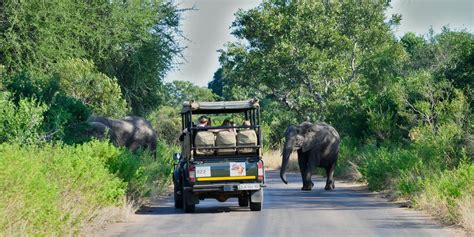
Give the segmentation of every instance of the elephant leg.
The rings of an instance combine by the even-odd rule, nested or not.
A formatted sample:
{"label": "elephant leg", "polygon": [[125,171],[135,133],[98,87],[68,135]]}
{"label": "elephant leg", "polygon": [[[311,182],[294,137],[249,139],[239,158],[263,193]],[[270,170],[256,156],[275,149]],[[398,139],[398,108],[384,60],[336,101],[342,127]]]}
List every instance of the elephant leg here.
{"label": "elephant leg", "polygon": [[302,179],[303,186],[302,190],[304,189],[305,179],[305,174],[307,162],[307,155],[300,150],[297,151],[298,157],[298,163],[300,171],[300,172]]}
{"label": "elephant leg", "polygon": [[319,158],[319,154],[314,152],[315,151],[310,151],[305,154],[307,154],[307,158],[306,169],[304,173],[304,181],[305,179],[304,185],[302,190],[306,190],[309,191],[314,187],[314,183],[311,180],[312,173],[316,166],[317,161]]}
{"label": "elephant leg", "polygon": [[326,168],[327,180],[325,188],[325,190],[334,190],[335,188],[335,182],[333,177],[336,165],[336,162],[334,162],[331,166],[327,167]]}

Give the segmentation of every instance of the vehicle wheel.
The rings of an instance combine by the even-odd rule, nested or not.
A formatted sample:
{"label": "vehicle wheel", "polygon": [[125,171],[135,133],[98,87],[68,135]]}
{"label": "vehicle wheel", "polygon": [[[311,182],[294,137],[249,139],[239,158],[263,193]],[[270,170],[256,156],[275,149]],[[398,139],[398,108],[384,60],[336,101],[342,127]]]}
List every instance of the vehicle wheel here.
{"label": "vehicle wheel", "polygon": [[247,207],[249,204],[249,199],[246,195],[246,197],[238,197],[238,202],[240,207]]}
{"label": "vehicle wheel", "polygon": [[250,210],[253,211],[261,211],[262,207],[262,203],[260,202],[250,202]]}
{"label": "vehicle wheel", "polygon": [[194,213],[195,211],[195,204],[188,204],[187,201],[188,197],[189,199],[188,194],[187,196],[185,192],[183,192],[183,199],[182,197],[183,203],[183,208],[185,213]]}
{"label": "vehicle wheel", "polygon": [[263,189],[262,189],[253,192],[255,192],[260,193],[261,197],[261,199],[256,202],[252,201],[252,197],[253,193],[251,191],[250,196],[250,210],[253,211],[261,211],[263,203]]}
{"label": "vehicle wheel", "polygon": [[[175,184],[174,187],[174,205],[176,209],[182,209],[183,207],[183,196],[181,188],[179,187]],[[178,194],[178,191],[182,193],[180,194]]]}

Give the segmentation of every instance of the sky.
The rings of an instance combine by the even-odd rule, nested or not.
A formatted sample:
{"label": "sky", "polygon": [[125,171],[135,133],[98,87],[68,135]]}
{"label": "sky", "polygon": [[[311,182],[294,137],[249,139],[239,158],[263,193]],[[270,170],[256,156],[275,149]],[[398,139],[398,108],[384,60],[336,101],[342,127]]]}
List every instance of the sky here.
{"label": "sky", "polygon": [[[230,26],[235,18],[234,13],[239,9],[249,9],[257,6],[262,0],[174,0],[182,8],[196,8],[193,10],[184,12],[181,26],[184,36],[188,39],[182,42],[187,48],[183,51],[184,58],[178,66],[166,76],[165,81],[183,80],[192,82],[197,85],[207,87],[207,83],[212,80],[213,75],[219,66],[218,60],[219,54],[217,50],[222,49],[225,43],[236,40],[231,34]],[[401,25],[395,29],[395,35],[399,37],[408,32],[414,32],[421,35],[427,34],[429,29],[433,28],[435,32],[439,32],[444,25],[448,25],[452,29],[465,29],[474,33],[474,0],[391,0],[391,7],[387,10],[386,15],[390,16],[394,13],[402,14]]]}

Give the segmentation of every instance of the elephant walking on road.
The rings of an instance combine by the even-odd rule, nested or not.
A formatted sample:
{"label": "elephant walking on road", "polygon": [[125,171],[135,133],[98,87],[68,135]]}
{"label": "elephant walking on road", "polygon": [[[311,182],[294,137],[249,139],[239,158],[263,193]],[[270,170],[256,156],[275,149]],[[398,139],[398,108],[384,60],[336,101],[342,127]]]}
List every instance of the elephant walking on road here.
{"label": "elephant walking on road", "polygon": [[333,190],[335,187],[333,176],[339,151],[339,146],[340,140],[338,132],[331,126],[325,123],[312,124],[308,122],[304,122],[298,126],[294,125],[288,126],[285,133],[285,141],[282,153],[282,164],[280,172],[280,176],[283,182],[287,184],[286,171],[288,166],[289,158],[292,152],[296,150],[298,154],[298,162],[303,182],[302,190],[311,190],[314,184],[311,180],[312,171],[317,167],[325,168],[327,176],[325,190]]}
{"label": "elephant walking on road", "polygon": [[140,117],[128,116],[121,119],[115,119],[104,117],[92,116],[88,118],[87,122],[93,129],[93,135],[100,139],[109,138],[113,144],[117,146],[124,146],[134,152],[139,149],[148,150],[152,153],[155,158],[157,137],[156,133],[149,122]]}

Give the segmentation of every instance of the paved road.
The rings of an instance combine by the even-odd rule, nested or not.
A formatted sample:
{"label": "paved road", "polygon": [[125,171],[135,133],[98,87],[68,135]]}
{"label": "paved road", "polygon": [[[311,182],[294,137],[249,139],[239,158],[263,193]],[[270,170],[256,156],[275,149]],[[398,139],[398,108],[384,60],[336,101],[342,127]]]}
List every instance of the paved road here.
{"label": "paved road", "polygon": [[300,192],[301,183],[299,174],[289,174],[289,185],[283,184],[275,171],[269,171],[267,175],[267,186],[264,197],[264,209],[260,212],[252,212],[246,208],[239,207],[236,199],[221,203],[214,200],[205,200],[196,206],[196,214],[185,214],[173,207],[172,197],[167,198],[156,204],[143,209],[128,223],[112,225],[105,235],[116,236],[220,236],[228,237],[237,236],[363,236],[417,236],[458,236],[454,231],[441,227],[419,212],[398,207],[366,191],[361,187],[350,183],[336,182],[336,190],[331,192],[323,191],[324,179],[316,176],[315,188],[310,192]]}

